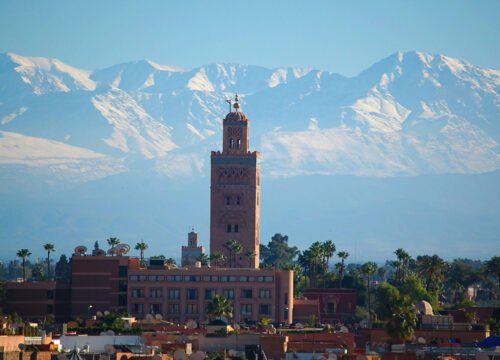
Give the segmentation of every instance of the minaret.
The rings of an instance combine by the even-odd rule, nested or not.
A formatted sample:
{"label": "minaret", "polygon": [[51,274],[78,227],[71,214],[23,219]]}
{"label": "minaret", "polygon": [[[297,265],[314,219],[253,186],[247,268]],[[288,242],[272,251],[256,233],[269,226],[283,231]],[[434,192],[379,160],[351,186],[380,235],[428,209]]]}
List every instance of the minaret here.
{"label": "minaret", "polygon": [[[234,110],[228,113],[223,121],[223,151],[211,152],[211,212],[210,235],[210,252],[222,252],[226,259],[223,266],[230,267],[247,268],[259,268],[260,224],[260,169],[259,160],[260,154],[256,151],[250,153],[250,136],[249,119],[241,110],[237,93],[232,106]],[[225,245],[230,240],[236,240],[242,247],[242,251],[238,254],[234,254],[230,260],[230,252]]]}

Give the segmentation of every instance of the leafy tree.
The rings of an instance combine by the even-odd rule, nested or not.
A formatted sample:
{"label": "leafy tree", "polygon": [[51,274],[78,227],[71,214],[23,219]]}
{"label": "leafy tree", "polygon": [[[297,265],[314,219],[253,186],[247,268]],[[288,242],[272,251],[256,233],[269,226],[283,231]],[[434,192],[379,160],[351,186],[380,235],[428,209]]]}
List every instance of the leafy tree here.
{"label": "leafy tree", "polygon": [[268,266],[273,267],[279,269],[286,269],[293,265],[295,259],[300,253],[297,247],[293,246],[291,248],[288,244],[288,236],[276,233],[268,244],[267,246],[263,244],[260,245],[260,253],[261,261],[263,266]]}
{"label": "leafy tree", "polygon": [[224,254],[218,251],[215,251],[215,252],[211,254],[210,258],[213,263],[216,267],[221,263],[225,261],[225,257]]}
{"label": "leafy tree", "polygon": [[47,277],[49,280],[50,276],[50,253],[55,251],[55,247],[54,244],[48,243],[44,245],[45,252],[46,250],[47,252]]}
{"label": "leafy tree", "polygon": [[240,253],[243,251],[243,247],[237,240],[231,239],[224,244],[224,246],[229,252],[229,268],[233,267],[234,261],[234,257],[235,255]]}
{"label": "leafy tree", "polygon": [[22,259],[23,275],[23,280],[26,281],[26,257],[27,259],[30,255],[31,257],[31,251],[30,253],[29,249],[21,249],[15,254]]}
{"label": "leafy tree", "polygon": [[349,253],[345,251],[339,251],[337,255],[341,261],[341,262],[337,264],[337,268],[339,273],[339,287],[342,288],[342,282],[345,270],[345,260],[349,257]]}
{"label": "leafy tree", "polygon": [[363,264],[361,269],[362,273],[366,276],[367,280],[367,301],[369,317],[369,322],[371,326],[372,315],[371,310],[371,303],[370,288],[371,280],[374,274],[376,273],[377,269],[377,264],[373,262],[368,262],[364,264]]}
{"label": "leafy tree", "polygon": [[428,292],[425,287],[422,280],[417,275],[411,274],[406,276],[406,278],[399,287],[399,290],[402,296],[406,296],[415,303],[419,301],[424,300],[430,303],[434,307],[432,308],[437,308],[438,304],[438,300],[436,296]]}
{"label": "leafy tree", "polygon": [[59,259],[60,260],[56,263],[55,270],[55,276],[57,280],[62,280],[68,283],[70,282],[71,276],[71,267],[69,262],[65,254],[62,254]]}
{"label": "leafy tree", "polygon": [[144,267],[145,265],[144,256],[144,252],[148,249],[148,245],[142,240],[135,245],[135,250],[139,250],[140,252],[140,263],[141,267]]}
{"label": "leafy tree", "polygon": [[244,254],[249,258],[249,266],[251,269],[253,261],[257,255],[256,251],[254,250],[250,250],[252,251],[248,251]]}
{"label": "leafy tree", "polygon": [[416,268],[418,273],[424,281],[427,290],[433,292],[437,297],[442,289],[443,282],[445,278],[448,267],[448,264],[441,258],[437,255],[429,256],[428,254],[423,256],[418,256],[416,260]]}
{"label": "leafy tree", "polygon": [[208,266],[210,259],[208,255],[204,253],[202,253],[195,259],[198,261],[200,261],[201,265],[206,266]]}
{"label": "leafy tree", "polygon": [[336,250],[336,247],[332,240],[328,240],[321,244],[322,248],[322,253],[324,257],[324,263],[326,263],[326,267],[328,271],[329,268],[329,261],[331,257],[333,257],[334,254]]}
{"label": "leafy tree", "polygon": [[221,319],[222,317],[231,318],[233,314],[233,308],[232,304],[229,300],[222,296],[216,294],[211,301],[207,306],[207,315],[210,320]]}
{"label": "leafy tree", "polygon": [[[107,242],[110,247],[110,249],[114,249],[115,246],[119,244],[120,244],[120,240],[116,237],[111,237],[107,239]],[[115,255],[113,251],[112,254],[113,257]]]}
{"label": "leafy tree", "polygon": [[168,269],[173,269],[177,267],[177,265],[176,261],[172,258],[169,258],[165,260],[165,267]]}
{"label": "leafy tree", "polygon": [[400,297],[400,293],[398,289],[394,286],[388,283],[383,283],[377,287],[375,294],[375,310],[379,320],[386,320],[390,318],[392,314],[390,304],[394,304],[398,301]]}
{"label": "leafy tree", "polygon": [[390,310],[390,315],[386,324],[386,331],[389,336],[396,341],[401,341],[405,342],[406,340],[410,339],[417,325],[417,318],[414,303],[407,297],[402,297],[393,303],[389,304]]}
{"label": "leafy tree", "polygon": [[500,282],[500,256],[493,256],[491,259],[485,262],[484,267],[485,273],[493,276],[496,277],[497,281]]}
{"label": "leafy tree", "polygon": [[44,278],[44,267],[41,263],[37,263],[33,266],[32,271],[32,278],[37,281],[42,281]]}

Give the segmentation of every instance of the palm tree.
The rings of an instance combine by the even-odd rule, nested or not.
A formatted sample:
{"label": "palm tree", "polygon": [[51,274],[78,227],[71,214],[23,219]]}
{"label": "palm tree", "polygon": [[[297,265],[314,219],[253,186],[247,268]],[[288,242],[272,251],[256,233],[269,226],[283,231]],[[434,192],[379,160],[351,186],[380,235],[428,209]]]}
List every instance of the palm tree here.
{"label": "palm tree", "polygon": [[411,259],[411,257],[404,249],[400,248],[398,248],[394,253],[401,264],[401,281],[404,281],[406,277],[409,266],[409,263]]}
{"label": "palm tree", "polygon": [[440,290],[448,268],[448,264],[441,258],[437,255],[429,256],[428,254],[423,256],[418,256],[416,260],[416,266],[417,272],[421,277],[424,281],[426,285],[426,290],[434,292],[437,296]]}
{"label": "palm tree", "polygon": [[31,251],[30,253],[29,249],[21,249],[15,254],[19,257],[22,258],[23,276],[23,280],[26,281],[26,258],[30,256],[31,256]]}
{"label": "palm tree", "polygon": [[142,240],[135,245],[135,250],[139,250],[140,252],[140,263],[141,267],[145,266],[144,259],[144,252],[148,249],[148,245]]}
{"label": "palm tree", "polygon": [[231,239],[224,244],[224,248],[228,249],[229,253],[229,267],[231,268],[233,265],[233,259],[234,255],[241,253],[243,251],[243,247],[237,240]]}
{"label": "palm tree", "polygon": [[377,264],[373,262],[368,262],[364,264],[363,264],[361,268],[362,273],[367,277],[367,300],[368,306],[369,324],[371,327],[371,320],[372,316],[371,311],[371,300],[370,291],[371,277],[376,273],[377,269]]}
{"label": "palm tree", "polygon": [[201,262],[201,265],[206,266],[208,266],[210,260],[209,256],[204,253],[201,253],[196,259],[196,260]]}
{"label": "palm tree", "polygon": [[328,240],[322,244],[322,252],[325,259],[324,262],[326,263],[327,271],[329,270],[329,261],[331,257],[333,257],[334,254],[336,250],[336,247],[332,240]]}
{"label": "palm tree", "polygon": [[251,269],[253,261],[257,255],[256,251],[254,250],[250,250],[252,251],[248,251],[244,254],[249,258],[249,266]]}
{"label": "palm tree", "polygon": [[341,251],[336,255],[340,258],[341,262],[340,262],[338,267],[339,273],[339,287],[342,288],[342,282],[344,274],[345,268],[345,260],[349,257],[349,253],[345,251]]}
{"label": "palm tree", "polygon": [[54,244],[53,244],[48,243],[44,245],[44,248],[47,252],[47,277],[49,280],[50,276],[50,253],[56,250]]}
{"label": "palm tree", "polygon": [[222,296],[216,294],[211,301],[207,306],[207,315],[210,320],[220,319],[222,317],[227,317],[231,318],[233,313],[233,308],[232,304],[229,300]]}
{"label": "palm tree", "polygon": [[216,267],[222,262],[225,260],[225,255],[218,251],[215,251],[210,257],[211,261],[213,261],[213,262]]}
{"label": "palm tree", "polygon": [[[111,237],[107,239],[107,242],[111,249],[115,249],[114,248],[116,245],[120,244],[120,240],[118,238],[114,237]],[[113,256],[115,255],[113,250],[112,255]]]}
{"label": "palm tree", "polygon": [[414,305],[408,297],[405,297],[398,299],[392,304],[386,304],[389,306],[391,314],[386,325],[386,333],[392,338],[397,341],[403,341],[410,339],[417,325],[417,318]]}
{"label": "palm tree", "polygon": [[169,258],[165,260],[165,267],[168,269],[175,269],[177,266],[176,262],[173,258]]}

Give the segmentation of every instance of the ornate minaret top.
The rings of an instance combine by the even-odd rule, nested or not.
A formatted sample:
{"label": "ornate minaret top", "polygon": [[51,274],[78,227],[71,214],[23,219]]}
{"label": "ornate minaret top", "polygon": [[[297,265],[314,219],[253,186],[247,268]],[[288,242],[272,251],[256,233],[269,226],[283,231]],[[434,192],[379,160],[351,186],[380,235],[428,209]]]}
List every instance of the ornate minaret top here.
{"label": "ornate minaret top", "polygon": [[[240,155],[248,154],[250,145],[249,136],[250,138],[249,129],[249,121],[247,117],[243,112],[239,111],[240,107],[238,94],[236,94],[232,106],[235,110],[228,113],[223,122],[223,154]],[[230,105],[233,100],[227,100]]]}

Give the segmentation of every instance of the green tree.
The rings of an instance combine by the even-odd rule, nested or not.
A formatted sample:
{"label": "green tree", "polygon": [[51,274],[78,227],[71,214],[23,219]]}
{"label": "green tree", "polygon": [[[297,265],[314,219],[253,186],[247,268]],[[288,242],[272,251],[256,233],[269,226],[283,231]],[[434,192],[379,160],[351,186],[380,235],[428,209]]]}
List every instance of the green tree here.
{"label": "green tree", "polygon": [[224,262],[225,261],[225,257],[224,254],[218,251],[216,251],[211,254],[210,259],[213,263],[215,267],[218,267],[220,263]]}
{"label": "green tree", "polygon": [[47,252],[47,278],[50,279],[50,253],[55,251],[55,247],[54,244],[48,243],[44,245],[45,252],[46,250]]}
{"label": "green tree", "polygon": [[445,278],[448,267],[448,264],[441,258],[437,255],[429,256],[428,254],[423,256],[418,256],[416,260],[416,266],[417,272],[425,282],[426,290],[431,292],[438,296],[442,288],[443,282]]}
{"label": "green tree", "polygon": [[176,261],[172,258],[167,258],[165,261],[165,267],[168,269],[174,269],[178,266],[177,265]]}
{"label": "green tree", "polygon": [[371,281],[374,274],[376,273],[377,269],[377,264],[373,262],[368,262],[364,264],[363,263],[361,270],[363,275],[365,275],[367,280],[367,300],[369,319],[369,323],[371,327],[372,314],[371,309],[371,294],[370,296],[371,290]]}
{"label": "green tree", "polygon": [[32,270],[32,278],[37,281],[42,281],[44,278],[44,267],[42,263],[37,262],[33,267]]}
{"label": "green tree", "polygon": [[256,251],[254,250],[250,250],[252,251],[247,251],[245,254],[245,256],[249,258],[249,267],[252,268],[253,261],[257,255]]}
{"label": "green tree", "polygon": [[140,252],[140,263],[141,267],[144,267],[145,265],[144,256],[144,252],[148,249],[148,245],[142,240],[135,245],[135,250],[139,250]]}
{"label": "green tree", "polygon": [[200,262],[202,266],[208,266],[210,259],[208,255],[204,253],[202,253],[195,259]]}
{"label": "green tree", "polygon": [[345,260],[349,257],[349,253],[345,251],[339,251],[337,255],[341,261],[337,264],[337,268],[339,273],[339,287],[342,288],[342,282],[345,270]]}
{"label": "green tree", "polygon": [[379,320],[386,320],[390,318],[392,314],[391,306],[389,305],[396,303],[400,297],[400,293],[398,289],[394,286],[388,283],[383,283],[379,286],[378,286],[375,292],[375,311]]}
{"label": "green tree", "polygon": [[321,244],[322,249],[322,253],[324,257],[324,262],[326,265],[327,272],[329,269],[329,261],[333,256],[336,250],[336,246],[332,240],[328,240]]}
{"label": "green tree", "polygon": [[494,276],[498,280],[496,281],[500,283],[500,256],[493,256],[490,260],[486,261],[484,265],[484,269],[485,273]]}
{"label": "green tree", "polygon": [[222,296],[216,294],[211,301],[207,304],[207,315],[210,321],[223,318],[221,317],[231,318],[233,314],[233,308],[232,304],[229,300]]}
{"label": "green tree", "polygon": [[411,256],[404,249],[400,248],[398,248],[394,253],[396,256],[401,265],[400,267],[401,271],[401,281],[404,281],[407,275],[409,269],[409,265],[411,258]]}
{"label": "green tree", "polygon": [[386,324],[386,332],[391,338],[397,342],[401,341],[405,342],[406,340],[410,339],[417,325],[417,318],[414,304],[411,301],[408,297],[402,297],[393,303],[388,305],[390,308],[390,315]]}
{"label": "green tree", "polygon": [[[116,245],[120,244],[120,240],[116,237],[111,237],[107,239],[107,242],[110,247],[110,249],[114,249]],[[113,257],[115,254],[113,250],[112,255]]]}
{"label": "green tree", "polygon": [[260,245],[260,255],[261,261],[263,266],[273,267],[277,269],[286,269],[293,265],[296,257],[298,256],[300,252],[297,247],[293,246],[291,248],[288,244],[288,236],[276,233],[268,244],[267,246],[263,244]]}
{"label": "green tree", "polygon": [[23,276],[23,280],[26,281],[26,257],[27,259],[30,255],[31,257],[31,251],[30,253],[29,249],[23,249],[25,248],[21,249],[15,254],[22,259]]}
{"label": "green tree", "polygon": [[229,252],[229,267],[232,268],[234,263],[234,256],[242,252],[243,251],[243,247],[237,240],[231,239],[224,244],[224,246]]}

